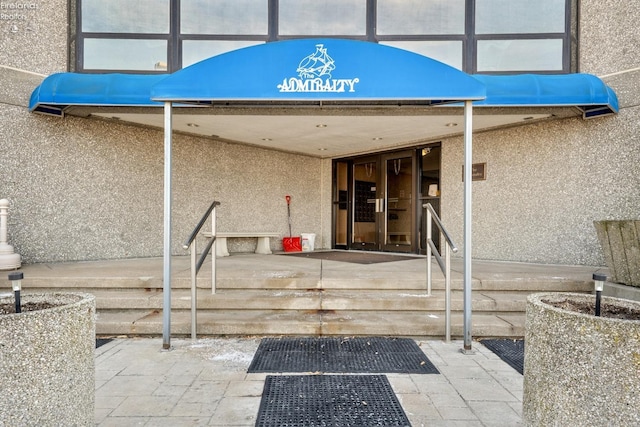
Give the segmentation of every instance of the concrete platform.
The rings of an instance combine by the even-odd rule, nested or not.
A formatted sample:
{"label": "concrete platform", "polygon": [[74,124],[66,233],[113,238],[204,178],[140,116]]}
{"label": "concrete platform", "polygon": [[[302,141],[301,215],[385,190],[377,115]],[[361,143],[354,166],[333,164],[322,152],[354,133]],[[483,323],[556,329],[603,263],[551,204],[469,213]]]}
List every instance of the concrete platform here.
{"label": "concrete platform", "polygon": [[[228,288],[232,288],[234,283],[242,282],[242,287],[252,286],[265,289],[281,280],[287,280],[290,288],[316,287],[321,280],[329,289],[331,284],[348,282],[357,289],[360,281],[367,281],[367,287],[384,279],[387,287],[389,281],[401,282],[405,289],[425,289],[426,259],[417,255],[415,260],[363,265],[332,261],[324,261],[279,255],[233,254],[229,257],[217,258],[217,278]],[[163,272],[163,260],[159,257],[101,261],[87,261],[23,265],[20,270],[24,273],[23,289],[27,290],[31,287],[48,287],[73,288],[86,286],[88,280],[100,283],[105,288],[117,288],[119,284],[130,287],[132,283],[141,289],[162,288]],[[592,273],[597,272],[608,273],[608,268],[600,266],[574,266],[473,260],[472,271],[474,289],[491,289],[499,285],[509,284],[514,289],[523,290],[565,282],[569,283],[582,282],[592,284]],[[189,256],[177,256],[172,258],[172,276],[173,288],[190,288]],[[452,259],[452,288],[461,290],[463,270],[462,259]],[[210,283],[210,258],[203,266],[199,274],[199,287],[207,288]],[[442,282],[442,275],[434,261],[434,281]],[[248,279],[259,285],[246,284]]]}

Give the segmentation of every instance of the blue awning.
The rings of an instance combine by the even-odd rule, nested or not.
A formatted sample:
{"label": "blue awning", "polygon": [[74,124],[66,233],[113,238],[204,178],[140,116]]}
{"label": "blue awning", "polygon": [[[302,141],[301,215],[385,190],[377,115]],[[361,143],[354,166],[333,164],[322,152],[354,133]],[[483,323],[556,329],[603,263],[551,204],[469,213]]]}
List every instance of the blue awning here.
{"label": "blue awning", "polygon": [[596,76],[584,74],[548,75],[469,75],[435,60],[403,50],[374,43],[337,39],[300,39],[264,44],[237,50],[210,58],[169,75],[57,73],[47,77],[32,93],[29,108],[32,112],[61,115],[68,106],[123,107],[139,107],[160,106],[166,101],[196,105],[220,102],[293,103],[317,103],[358,104],[394,102],[435,105],[471,99],[477,107],[578,107],[586,118],[618,112],[618,101],[614,91]]}
{"label": "blue awning", "polygon": [[485,84],[488,98],[474,103],[475,106],[508,107],[545,107],[574,106],[582,109],[585,119],[601,115],[617,113],[619,110],[617,97],[614,91],[599,78],[593,75],[583,74],[547,75],[523,74],[521,75],[473,75],[476,79]]}
{"label": "blue awning", "polygon": [[297,39],[248,47],[213,57],[176,72],[153,87],[151,95],[153,100],[204,103],[215,101],[227,101],[312,102],[316,101],[345,103],[356,102],[412,101],[430,104],[454,101],[485,99],[485,86],[464,72],[427,57],[403,50],[379,44],[352,40],[332,39]]}
{"label": "blue awning", "polygon": [[151,88],[160,81],[167,77],[167,74],[156,75],[110,74],[57,73],[46,77],[43,81],[33,92],[30,99],[29,110],[34,112],[57,115],[62,115],[65,108],[72,106],[94,106],[98,107],[111,106],[162,106],[162,103],[151,100]]}

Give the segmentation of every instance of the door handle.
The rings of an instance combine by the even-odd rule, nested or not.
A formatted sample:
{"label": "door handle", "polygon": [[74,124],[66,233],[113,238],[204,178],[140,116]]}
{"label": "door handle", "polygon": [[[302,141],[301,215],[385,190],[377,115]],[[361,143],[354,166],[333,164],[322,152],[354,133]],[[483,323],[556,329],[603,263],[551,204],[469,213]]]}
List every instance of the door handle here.
{"label": "door handle", "polygon": [[385,202],[384,198],[379,198],[374,200],[376,200],[376,213],[383,213],[385,210],[384,205],[385,207]]}

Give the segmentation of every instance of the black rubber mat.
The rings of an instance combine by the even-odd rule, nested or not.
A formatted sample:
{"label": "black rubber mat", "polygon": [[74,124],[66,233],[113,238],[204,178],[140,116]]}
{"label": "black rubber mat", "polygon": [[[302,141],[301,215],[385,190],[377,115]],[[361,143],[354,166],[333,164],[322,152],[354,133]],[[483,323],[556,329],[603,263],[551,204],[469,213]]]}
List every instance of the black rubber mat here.
{"label": "black rubber mat", "polygon": [[524,340],[520,339],[519,340],[507,339],[482,339],[480,342],[497,355],[505,362],[515,369],[521,374],[523,374],[524,368]]}
{"label": "black rubber mat", "polygon": [[336,261],[361,264],[372,264],[408,260],[415,260],[421,258],[414,256],[405,256],[394,254],[389,254],[373,253],[365,251],[353,250],[348,251],[327,251],[303,252],[283,253],[282,255],[332,261]]}
{"label": "black rubber mat", "polygon": [[295,376],[267,376],[256,422],[256,427],[333,426],[410,426],[409,421],[385,375],[297,375]]}
{"label": "black rubber mat", "polygon": [[331,373],[395,373],[438,374],[439,372],[416,343],[412,339],[398,338],[366,337],[343,338],[335,337],[313,337],[309,338],[263,338],[247,372],[254,373],[316,372]]}

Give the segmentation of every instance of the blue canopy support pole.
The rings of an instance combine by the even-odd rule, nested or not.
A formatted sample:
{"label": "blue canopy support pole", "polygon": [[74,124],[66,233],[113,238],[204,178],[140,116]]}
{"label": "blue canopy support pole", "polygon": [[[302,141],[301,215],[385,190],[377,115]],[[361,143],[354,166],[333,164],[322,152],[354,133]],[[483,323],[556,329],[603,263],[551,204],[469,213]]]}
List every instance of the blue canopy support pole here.
{"label": "blue canopy support pole", "polygon": [[472,309],[471,304],[472,276],[472,135],[473,131],[472,126],[472,101],[466,100],[464,106],[464,231],[464,271],[463,286],[464,292],[463,301],[464,299],[463,325],[464,345],[463,352],[472,352],[471,331],[471,313]]}
{"label": "blue canopy support pole", "polygon": [[172,148],[172,102],[165,102],[164,105],[164,244],[163,267],[163,349],[168,350],[171,346],[170,340],[171,336],[170,328],[171,320],[171,229],[171,185],[172,179],[171,175],[172,165],[172,160],[171,156]]}

